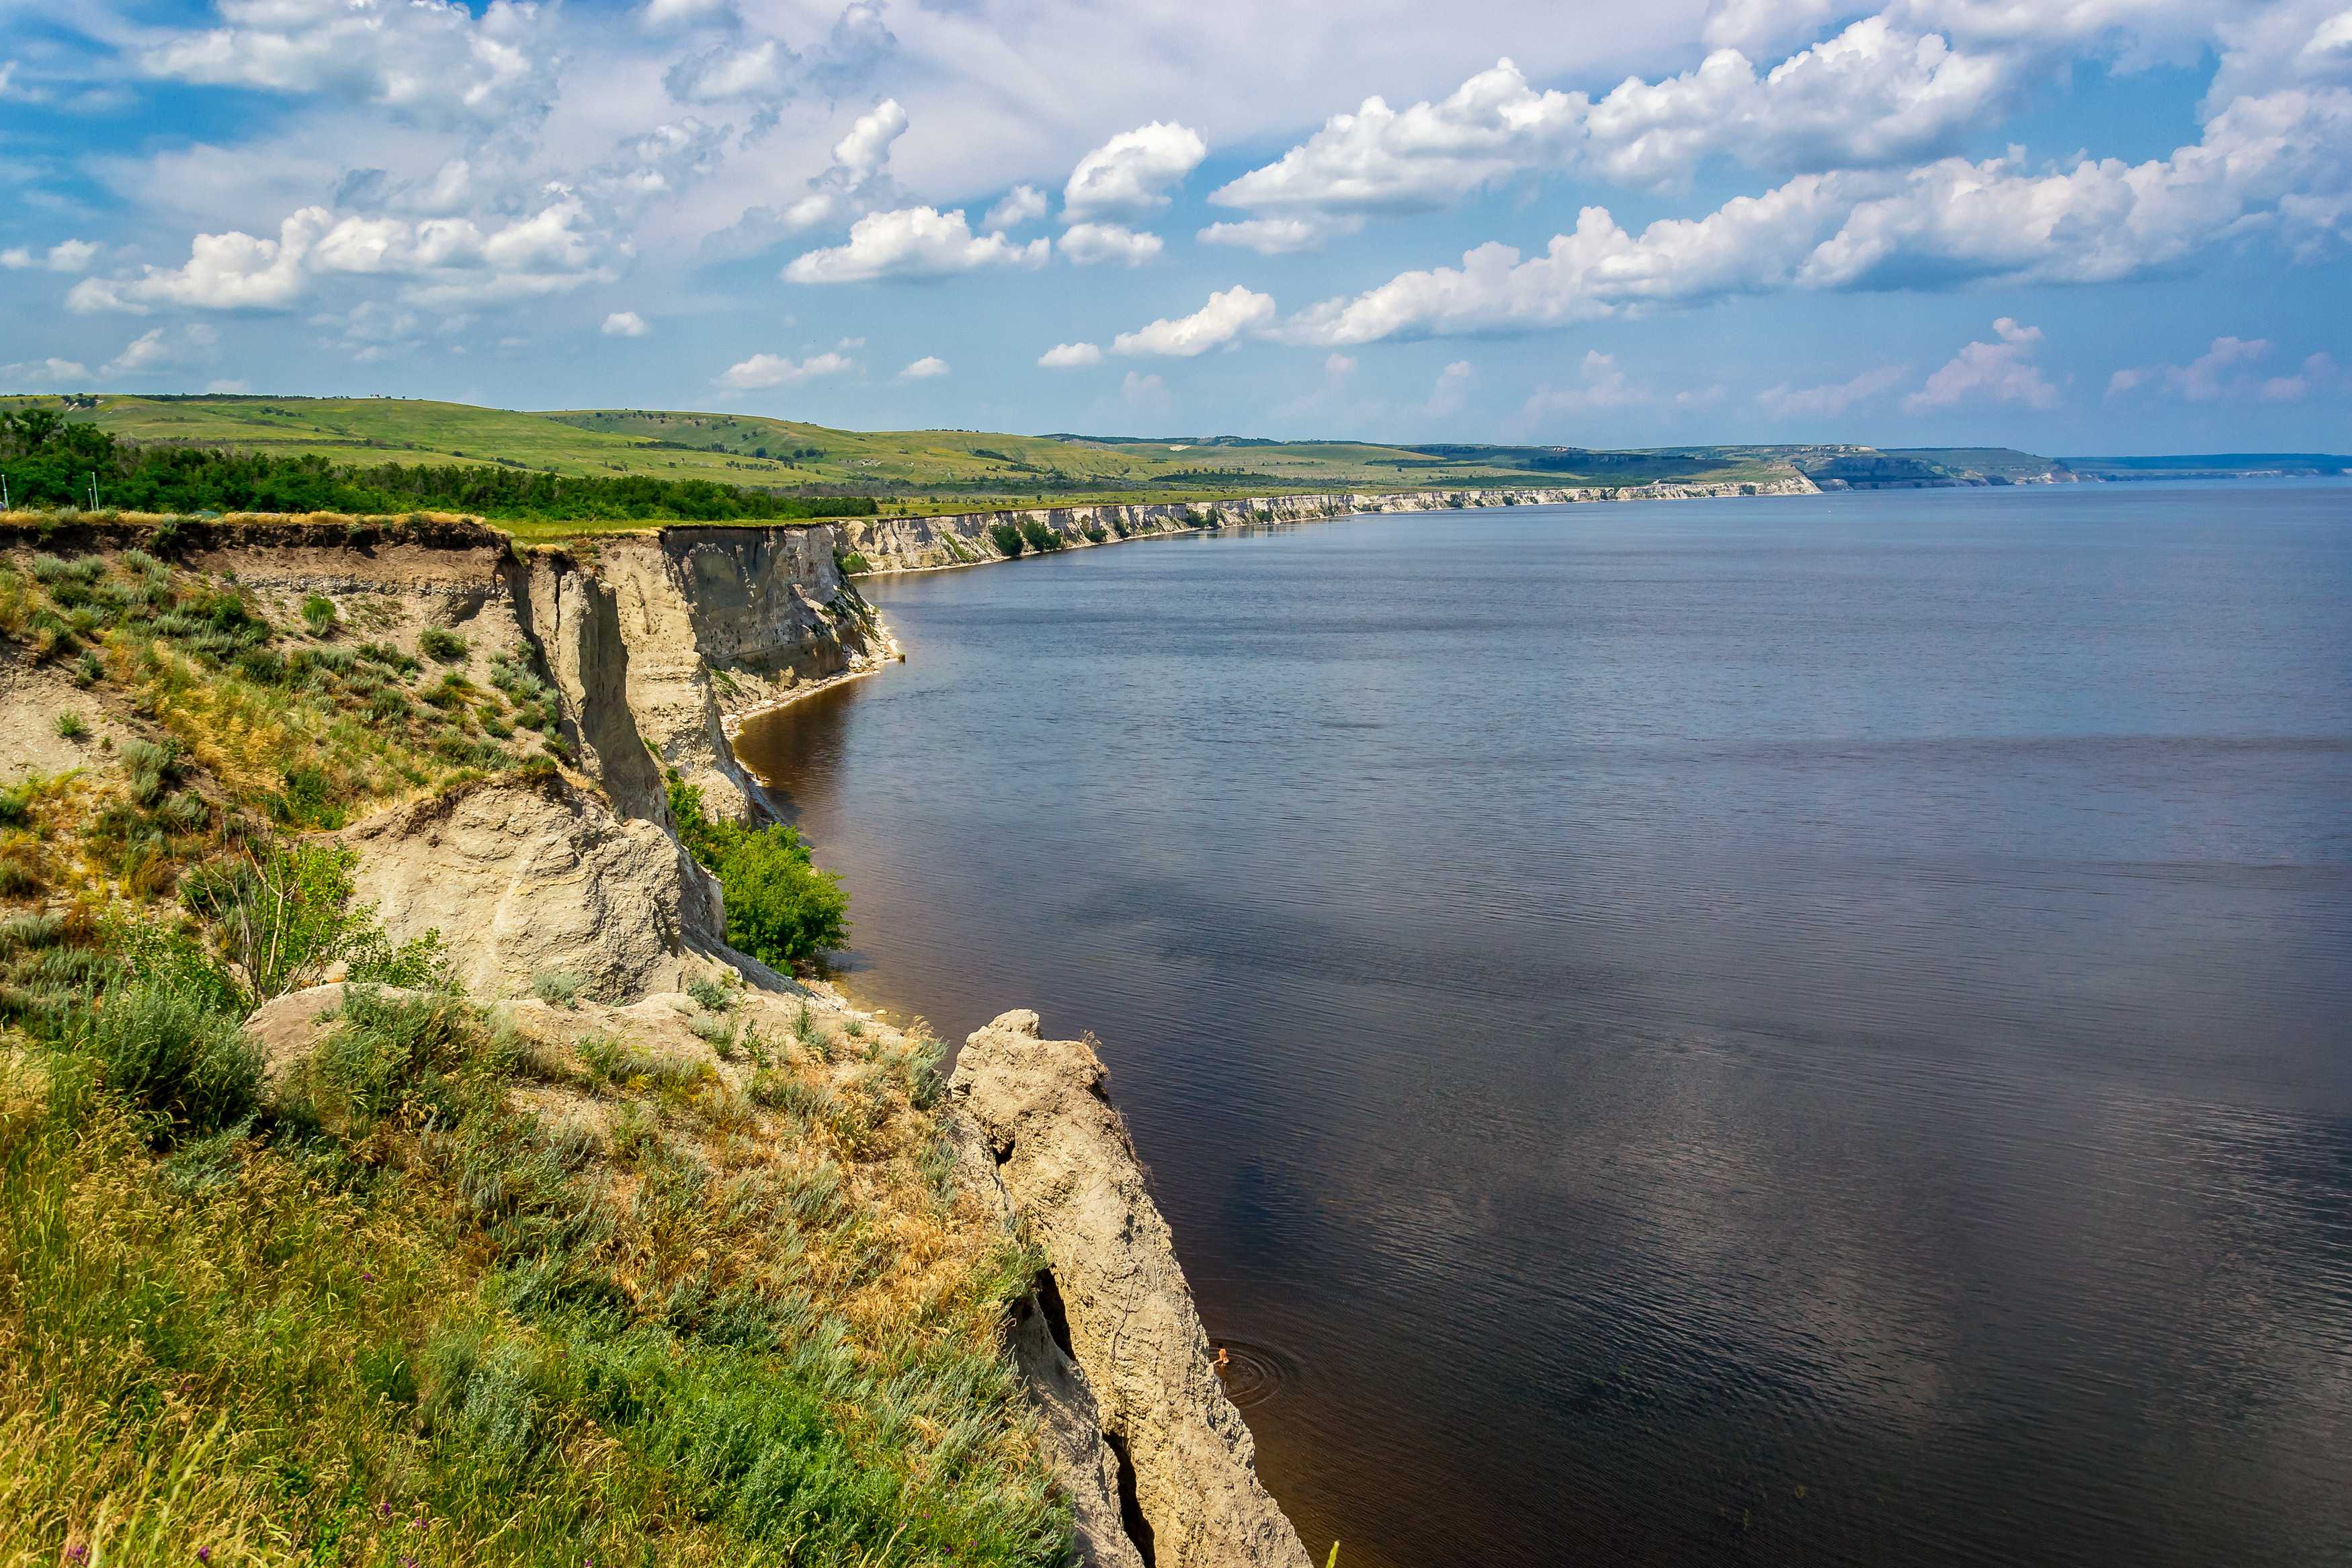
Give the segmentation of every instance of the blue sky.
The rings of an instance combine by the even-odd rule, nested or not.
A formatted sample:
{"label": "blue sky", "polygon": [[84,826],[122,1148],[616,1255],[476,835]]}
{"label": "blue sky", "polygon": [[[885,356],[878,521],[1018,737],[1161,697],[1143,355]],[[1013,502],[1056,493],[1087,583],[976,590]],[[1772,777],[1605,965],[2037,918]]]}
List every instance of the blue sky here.
{"label": "blue sky", "polygon": [[1540,0],[1258,5],[1229,0],[809,0],[457,5],[439,0],[83,0],[69,8],[0,0],[1,388],[399,393],[520,406],[722,407],[846,425],[1634,444],[1753,440],[2011,444],[2055,453],[2352,447],[2352,6],[2340,0],[1742,0],[1580,8]]}

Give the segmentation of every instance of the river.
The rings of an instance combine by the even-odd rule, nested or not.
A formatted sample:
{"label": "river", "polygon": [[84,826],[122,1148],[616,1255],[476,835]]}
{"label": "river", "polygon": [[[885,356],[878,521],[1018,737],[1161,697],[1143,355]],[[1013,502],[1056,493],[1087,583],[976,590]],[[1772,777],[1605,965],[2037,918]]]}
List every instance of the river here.
{"label": "river", "polygon": [[2342,1563],[2352,1557],[2352,486],[2288,483],[2073,486],[1504,509],[1376,517],[1129,545],[867,584],[909,661],[751,722],[738,744],[852,893],[851,994],[961,1035],[1004,1008],[1034,1007],[1052,1035],[1096,1034],[1213,1334],[1231,1343],[1265,1477],[1319,1560],[1336,1536],[1347,1564]]}

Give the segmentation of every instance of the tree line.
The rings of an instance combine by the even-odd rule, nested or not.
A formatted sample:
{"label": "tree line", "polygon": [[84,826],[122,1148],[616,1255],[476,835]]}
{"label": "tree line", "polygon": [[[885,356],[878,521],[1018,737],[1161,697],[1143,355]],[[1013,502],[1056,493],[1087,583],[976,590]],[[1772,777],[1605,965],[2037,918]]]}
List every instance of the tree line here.
{"label": "tree line", "polygon": [[670,480],[638,476],[574,476],[490,465],[337,465],[321,455],[284,455],[207,447],[144,445],[42,407],[0,412],[0,469],[12,507],[91,506],[94,476],[97,505],[112,509],[165,513],[224,512],[389,514],[415,510],[457,511],[487,517],[558,521],[612,519],[709,521],[790,519],[875,515],[872,497],[791,496],[701,479]]}

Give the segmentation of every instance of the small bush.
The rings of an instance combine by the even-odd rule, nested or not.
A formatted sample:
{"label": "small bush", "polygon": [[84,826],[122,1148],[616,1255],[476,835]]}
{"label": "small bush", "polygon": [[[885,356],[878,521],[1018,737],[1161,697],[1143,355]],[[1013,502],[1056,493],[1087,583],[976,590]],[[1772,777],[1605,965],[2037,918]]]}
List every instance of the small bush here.
{"label": "small bush", "polygon": [[1066,542],[1060,534],[1040,520],[1034,518],[1024,519],[1020,527],[1023,539],[1031,549],[1043,553],[1059,550],[1066,547]]}
{"label": "small bush", "polygon": [[330,844],[263,843],[230,862],[217,862],[193,869],[182,882],[182,902],[213,926],[219,951],[248,998],[256,1003],[319,983],[333,962],[349,955],[355,941],[372,926],[369,910],[352,910],[353,852]]}
{"label": "small bush", "polygon": [[813,958],[847,941],[846,898],[835,876],[815,867],[795,829],[784,825],[754,829],[709,819],[698,789],[672,775],[669,781],[669,800],[680,840],[697,860],[719,877],[725,895],[728,944],[769,964],[786,965]]}
{"label": "small bush", "polygon": [[104,998],[90,1014],[84,1039],[106,1084],[144,1107],[189,1128],[205,1132],[233,1124],[249,1114],[258,1098],[262,1074],[262,1056],[245,1035],[237,1014],[211,1006],[209,998],[152,980],[141,980]]}
{"label": "small bush", "polygon": [[1001,554],[1008,559],[1015,559],[1024,552],[1025,543],[1021,528],[1011,523],[999,523],[989,526],[988,536]]}
{"label": "small bush", "polygon": [[465,638],[441,626],[425,629],[419,640],[419,650],[426,656],[437,662],[451,664],[467,658],[469,646]]}
{"label": "small bush", "polygon": [[576,1007],[584,984],[577,974],[561,970],[541,972],[533,977],[532,985],[533,994],[541,1001],[551,1007],[572,1009]]}
{"label": "small bush", "polygon": [[699,1006],[714,1013],[728,1013],[737,1005],[738,999],[732,989],[719,980],[707,977],[700,977],[688,982],[686,993]]}
{"label": "small bush", "polygon": [[54,722],[56,733],[62,738],[71,741],[77,741],[86,737],[89,733],[88,725],[81,715],[70,709],[57,714]]}
{"label": "small bush", "polygon": [[104,677],[104,668],[95,653],[86,650],[76,660],[74,678],[79,685],[86,687],[99,683]]}
{"label": "small bush", "polygon": [[338,612],[333,601],[325,596],[314,593],[305,597],[300,607],[300,613],[307,627],[313,636],[322,638],[330,636],[338,625]]}

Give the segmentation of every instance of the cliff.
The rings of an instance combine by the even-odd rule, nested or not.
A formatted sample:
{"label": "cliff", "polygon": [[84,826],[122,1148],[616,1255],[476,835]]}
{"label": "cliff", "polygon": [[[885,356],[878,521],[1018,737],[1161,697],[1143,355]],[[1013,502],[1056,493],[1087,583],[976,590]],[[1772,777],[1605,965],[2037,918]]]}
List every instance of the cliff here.
{"label": "cliff", "polygon": [[1405,492],[1378,494],[1336,493],[1241,497],[1209,503],[1119,503],[912,517],[842,519],[834,524],[847,549],[864,560],[863,571],[899,571],[975,564],[1008,559],[992,534],[998,528],[1043,528],[1070,549],[1221,527],[1315,521],[1361,514],[1450,511],[1508,506],[1556,506],[1606,502],[1811,494],[1820,488],[1801,473],[1754,482]]}

